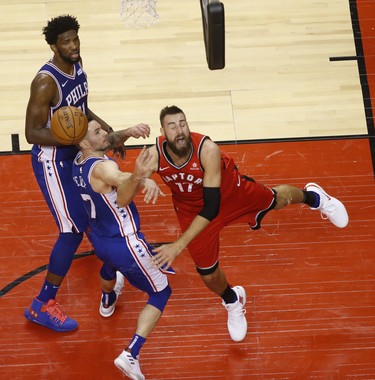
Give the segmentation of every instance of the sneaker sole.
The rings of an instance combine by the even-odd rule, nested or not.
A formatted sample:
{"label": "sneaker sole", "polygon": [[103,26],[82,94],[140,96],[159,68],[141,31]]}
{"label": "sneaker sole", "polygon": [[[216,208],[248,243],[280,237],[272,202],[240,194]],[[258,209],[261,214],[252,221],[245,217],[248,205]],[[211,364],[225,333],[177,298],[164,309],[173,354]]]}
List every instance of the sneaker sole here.
{"label": "sneaker sole", "polygon": [[[112,312],[111,312],[107,314],[102,313],[101,303],[102,304],[101,299],[100,298],[100,303],[99,312],[102,317],[107,318],[113,315],[115,311],[115,306],[113,308]],[[116,304],[117,300],[116,298],[115,304]]]}
{"label": "sneaker sole", "polygon": [[28,309],[26,309],[24,313],[25,318],[30,321],[34,323],[47,328],[56,332],[69,332],[73,331],[77,329],[78,325],[73,328],[69,329],[61,329],[54,327],[51,326],[47,324],[42,323],[33,317],[31,315],[28,311]]}
{"label": "sneaker sole", "polygon": [[144,380],[145,378],[144,376],[140,376],[136,374],[133,372],[131,366],[130,369],[127,365],[127,362],[126,362],[120,358],[116,358],[114,361],[115,366],[120,370],[127,376],[133,380]]}

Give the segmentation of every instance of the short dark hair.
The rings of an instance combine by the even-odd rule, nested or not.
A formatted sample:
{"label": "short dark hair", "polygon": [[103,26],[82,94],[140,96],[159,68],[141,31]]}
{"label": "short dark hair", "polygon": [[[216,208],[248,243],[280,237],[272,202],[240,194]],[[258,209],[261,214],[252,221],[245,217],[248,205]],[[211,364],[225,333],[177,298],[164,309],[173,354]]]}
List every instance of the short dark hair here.
{"label": "short dark hair", "polygon": [[51,19],[47,24],[42,30],[42,32],[45,36],[46,42],[50,45],[56,44],[59,35],[66,32],[70,30],[75,30],[77,33],[80,27],[76,17],[69,15],[62,15]]}
{"label": "short dark hair", "polygon": [[163,122],[163,121],[166,115],[174,115],[180,113],[184,114],[184,112],[178,107],[174,105],[170,106],[167,106],[162,109],[159,116],[160,122],[162,126]]}

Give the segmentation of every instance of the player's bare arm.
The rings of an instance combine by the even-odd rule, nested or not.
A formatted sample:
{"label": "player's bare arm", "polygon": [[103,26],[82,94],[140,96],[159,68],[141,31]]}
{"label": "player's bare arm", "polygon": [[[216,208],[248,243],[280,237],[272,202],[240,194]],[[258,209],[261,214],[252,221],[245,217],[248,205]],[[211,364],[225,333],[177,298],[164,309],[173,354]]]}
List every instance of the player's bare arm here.
{"label": "player's bare arm", "polygon": [[145,168],[151,156],[145,146],[140,153],[135,163],[135,168],[133,173],[123,172],[119,170],[117,163],[111,160],[106,160],[99,163],[93,169],[90,179],[91,184],[94,190],[95,191],[102,194],[110,193],[115,188],[117,188],[117,201],[119,206],[123,207],[129,204],[134,198],[139,191],[143,188],[144,199],[146,203],[151,201],[155,203],[159,195],[165,196],[164,195],[158,186],[153,180],[145,178]]}
{"label": "player's bare arm", "polygon": [[129,177],[130,177],[131,173],[125,173],[120,171],[118,167],[117,163],[111,160],[104,160],[96,164],[91,174],[90,181],[92,187],[95,192],[102,194],[107,194],[113,191],[114,188],[118,186],[123,182]]}
{"label": "player's bare arm", "polygon": [[[209,215],[212,213],[211,209],[215,209],[214,214],[213,215],[219,211],[220,204],[208,205],[205,198],[205,205],[201,213],[195,217],[190,225],[187,229],[174,243],[161,246],[153,250],[158,253],[154,257],[154,262],[160,267],[166,264],[168,268],[174,260],[191,241],[201,232],[206,228],[212,219]],[[220,190],[221,176],[221,154],[217,144],[207,139],[203,145],[201,153],[201,162],[205,172],[203,181],[204,187]],[[218,198],[218,202],[220,203],[220,198]]]}
{"label": "player's bare arm", "polygon": [[153,204],[156,202],[159,195],[165,196],[164,195],[157,184],[152,179],[146,178],[147,166],[150,161],[152,156],[148,149],[144,146],[137,158],[135,162],[135,167],[133,172],[130,177],[120,184],[117,188],[118,198],[118,202],[124,203],[128,203],[133,200],[135,196],[141,188],[143,188],[144,200],[148,204],[151,200]]}
{"label": "player's bare arm", "polygon": [[30,90],[30,96],[27,107],[25,123],[25,133],[28,143],[51,146],[60,146],[61,144],[56,141],[48,128],[46,128],[48,120],[50,105],[56,104],[58,101],[57,87],[54,81],[49,75],[43,74],[38,74],[32,82]]}
{"label": "player's bare arm", "polygon": [[154,145],[149,148],[148,149],[148,150],[150,154],[150,158],[146,166],[145,171],[146,169],[145,177],[148,178],[154,173],[157,172],[158,168],[158,162],[159,164],[158,157],[158,153],[156,147],[156,145]]}
{"label": "player's bare arm", "polygon": [[110,125],[100,118],[89,109],[88,112],[88,116],[97,121],[101,125],[104,130],[108,132],[109,136],[109,140],[111,144],[110,150],[113,150],[114,155],[123,159],[125,158],[125,148],[124,144],[128,139],[132,137],[137,139],[141,137],[144,139],[150,136],[150,129],[149,125],[142,123],[136,125],[119,131],[114,131]]}
{"label": "player's bare arm", "polygon": [[141,123],[131,127],[130,127],[126,129],[114,132],[109,134],[109,139],[111,143],[112,146],[115,147],[121,146],[125,142],[131,137],[135,138],[137,139],[142,137],[144,139],[150,136],[150,129],[149,125]]}

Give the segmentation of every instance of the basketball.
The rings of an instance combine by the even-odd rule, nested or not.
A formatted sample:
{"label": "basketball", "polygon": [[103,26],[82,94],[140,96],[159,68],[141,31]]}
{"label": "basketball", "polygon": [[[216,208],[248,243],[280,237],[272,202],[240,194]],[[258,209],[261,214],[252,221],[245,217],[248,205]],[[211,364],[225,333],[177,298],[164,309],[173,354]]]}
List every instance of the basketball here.
{"label": "basketball", "polygon": [[64,145],[75,145],[79,143],[85,136],[87,132],[88,128],[88,121],[86,116],[79,108],[72,106],[65,106],[58,109],[53,115],[50,122],[50,129],[52,134],[56,140],[60,143]]}

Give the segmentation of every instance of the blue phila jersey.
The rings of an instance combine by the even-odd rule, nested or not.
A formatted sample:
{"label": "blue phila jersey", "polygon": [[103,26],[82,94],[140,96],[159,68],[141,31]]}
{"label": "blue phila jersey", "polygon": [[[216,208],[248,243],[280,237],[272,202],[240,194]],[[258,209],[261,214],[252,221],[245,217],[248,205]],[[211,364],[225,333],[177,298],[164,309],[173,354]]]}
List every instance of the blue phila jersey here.
{"label": "blue phila jersey", "polygon": [[86,210],[89,216],[89,224],[91,232],[99,236],[114,237],[123,237],[135,234],[140,230],[140,218],[135,204],[132,201],[127,207],[119,207],[117,204],[117,193],[116,189],[107,194],[99,194],[92,189],[90,182],[90,178],[92,171],[96,165],[104,160],[108,160],[107,155],[103,158],[95,157],[89,157],[78,164],[81,153],[79,153],[74,161],[73,168],[73,178],[80,191],[84,204]]}
{"label": "blue phila jersey", "polygon": [[[88,85],[86,73],[84,72],[80,63],[74,64],[72,76],[63,72],[49,60],[39,71],[38,74],[46,74],[52,77],[56,84],[59,95],[59,101],[55,106],[51,106],[47,127],[48,129],[50,126],[50,119],[56,110],[64,106],[74,106],[81,109],[86,115],[88,108]],[[37,145],[35,144],[32,149],[33,154],[37,155],[40,161],[45,161],[49,160],[53,161],[57,161],[69,159],[73,160],[78,151],[77,146],[58,146],[60,147]]]}

